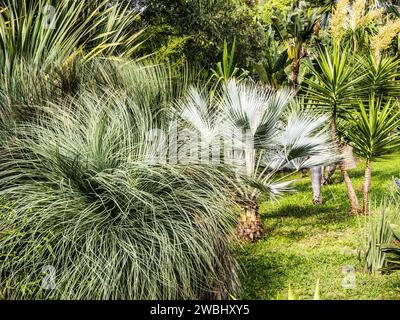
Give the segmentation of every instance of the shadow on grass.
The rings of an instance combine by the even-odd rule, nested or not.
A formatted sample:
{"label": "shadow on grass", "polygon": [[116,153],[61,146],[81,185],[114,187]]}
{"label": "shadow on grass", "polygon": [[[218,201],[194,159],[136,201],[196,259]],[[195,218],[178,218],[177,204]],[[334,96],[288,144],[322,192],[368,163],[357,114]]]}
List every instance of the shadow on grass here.
{"label": "shadow on grass", "polygon": [[276,293],[288,287],[288,277],[290,274],[290,270],[301,264],[305,263],[304,258],[291,254],[282,254],[275,252],[257,252],[256,248],[249,246],[237,251],[237,253],[241,258],[240,259],[243,270],[247,270],[242,275],[242,280],[243,287],[247,289],[242,293],[241,298],[246,299],[276,299]]}

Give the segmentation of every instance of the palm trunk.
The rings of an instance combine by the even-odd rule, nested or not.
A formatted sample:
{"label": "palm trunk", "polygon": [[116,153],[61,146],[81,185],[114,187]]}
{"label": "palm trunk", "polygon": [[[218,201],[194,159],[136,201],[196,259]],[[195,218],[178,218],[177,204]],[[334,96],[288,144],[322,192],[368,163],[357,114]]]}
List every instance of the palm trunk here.
{"label": "palm trunk", "polygon": [[241,220],[238,227],[238,235],[241,240],[255,242],[263,238],[265,234],[265,230],[259,214],[259,206],[255,202],[251,204],[246,204],[242,207]]}
{"label": "palm trunk", "polygon": [[366,163],[365,174],[363,186],[363,212],[364,214],[368,214],[369,212],[369,201],[368,197],[371,184],[371,173],[372,171],[371,164],[370,160],[367,160]]}
{"label": "palm trunk", "polygon": [[[349,201],[350,202],[351,212],[355,214],[359,212],[359,205],[358,198],[353,186],[350,178],[347,171],[346,165],[342,162],[341,162],[339,166],[342,175],[347,189]],[[339,149],[341,149],[341,146],[339,140],[337,136],[337,127],[336,120],[335,117],[332,123],[332,134],[333,140],[336,144]]]}
{"label": "palm trunk", "polygon": [[358,199],[353,186],[350,178],[348,174],[347,170],[343,164],[341,164],[340,167],[341,172],[347,189],[348,195],[349,200],[351,208],[351,212],[355,214],[359,212],[359,204]]}
{"label": "palm trunk", "polygon": [[323,173],[323,167],[314,167],[310,169],[311,173],[311,179],[313,195],[313,203],[316,204],[320,204],[322,203],[321,196],[321,188]]}

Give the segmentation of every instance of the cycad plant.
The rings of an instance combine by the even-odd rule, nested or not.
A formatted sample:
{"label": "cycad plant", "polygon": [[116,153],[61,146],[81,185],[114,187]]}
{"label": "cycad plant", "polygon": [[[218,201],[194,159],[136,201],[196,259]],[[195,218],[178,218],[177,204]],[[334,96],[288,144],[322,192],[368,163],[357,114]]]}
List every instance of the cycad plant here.
{"label": "cycad plant", "polygon": [[[327,118],[323,116],[318,116],[305,112],[299,112],[289,106],[293,97],[290,89],[275,90],[268,88],[261,88],[253,84],[240,83],[231,80],[224,88],[216,100],[210,100],[208,93],[193,88],[187,98],[178,103],[177,112],[185,125],[196,132],[201,140],[202,147],[202,153],[207,160],[211,150],[218,150],[222,140],[224,151],[216,154],[225,164],[229,164],[236,173],[236,178],[231,181],[232,186],[236,193],[236,198],[241,208],[241,220],[239,226],[239,234],[242,239],[254,241],[264,236],[264,229],[259,213],[259,197],[264,194],[274,198],[291,189],[290,183],[284,174],[278,174],[281,170],[286,169],[294,171],[328,163],[336,160],[335,152],[325,125]],[[194,148],[199,148],[195,143]]]}
{"label": "cycad plant", "polygon": [[366,166],[363,187],[363,205],[362,210],[365,215],[369,212],[368,197],[371,184],[372,165],[372,161],[387,155],[400,145],[400,113],[396,101],[390,100],[383,105],[380,100],[372,96],[369,101],[368,105],[364,104],[361,100],[358,110],[351,114],[351,118],[347,120],[348,126],[343,133],[349,144],[353,147],[356,154],[365,159]]}
{"label": "cycad plant", "polygon": [[[139,82],[136,72],[130,71],[129,92],[124,85],[80,92],[79,96],[65,100],[63,104],[50,103],[41,107],[41,115],[37,122],[18,126],[17,135],[8,141],[7,147],[0,155],[0,197],[12,205],[10,210],[1,213],[0,261],[2,272],[2,287],[7,286],[4,294],[7,299],[178,299],[223,298],[235,293],[237,288],[237,266],[229,251],[229,245],[235,220],[227,175],[216,166],[199,164],[185,165],[148,161],[157,157],[153,142],[147,134],[160,125],[160,113],[145,105],[156,101],[138,94],[149,72],[143,74]],[[48,285],[49,276],[54,285]]]}

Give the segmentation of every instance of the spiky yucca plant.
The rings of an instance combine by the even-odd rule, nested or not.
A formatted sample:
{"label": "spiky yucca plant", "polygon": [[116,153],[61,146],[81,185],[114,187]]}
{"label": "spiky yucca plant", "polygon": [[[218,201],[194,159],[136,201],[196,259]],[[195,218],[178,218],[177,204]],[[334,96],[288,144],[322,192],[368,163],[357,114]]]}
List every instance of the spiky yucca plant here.
{"label": "spiky yucca plant", "polygon": [[[5,229],[0,238],[1,266],[7,282],[6,299],[187,299],[224,297],[235,292],[237,283],[236,265],[228,250],[234,216],[230,210],[231,206],[226,177],[216,166],[198,165],[185,166],[150,162],[154,150],[146,135],[158,121],[156,113],[138,104],[142,97],[131,97],[122,90],[111,89],[101,94],[87,92],[60,105],[50,104],[48,108],[41,107],[43,113],[37,123],[20,125],[17,136],[10,140],[6,151],[0,155],[0,196],[12,202],[12,209],[2,217],[2,225]],[[43,286],[45,268],[54,268],[54,287]]]}
{"label": "spiky yucca plant", "polygon": [[[330,121],[332,137],[338,147],[342,147],[338,132],[339,121],[345,117],[349,109],[351,110],[353,102],[368,89],[359,85],[365,79],[366,75],[358,72],[362,65],[355,63],[348,49],[335,45],[332,50],[326,48],[323,50],[318,50],[318,55],[315,66],[310,63],[309,68],[314,78],[309,78],[304,81],[307,85],[306,92],[310,107],[316,108],[330,116]],[[339,165],[347,190],[352,213],[357,213],[359,209],[358,199],[346,167],[343,162]]]}
{"label": "spiky yucca plant", "polygon": [[394,235],[391,225],[400,223],[400,212],[398,204],[398,196],[390,196],[384,199],[380,204],[377,209],[379,213],[376,215],[372,215],[368,217],[368,226],[366,231],[364,249],[365,269],[371,273],[378,273],[386,270],[387,264],[387,254],[385,250],[385,246],[393,243]]}
{"label": "spiky yucca plant", "polygon": [[367,55],[358,57],[361,67],[358,71],[359,73],[364,75],[357,87],[365,88],[360,96],[364,101],[368,101],[372,95],[386,101],[400,96],[400,61],[398,56],[386,56],[378,59],[372,52]]}
{"label": "spiky yucca plant", "polygon": [[369,192],[371,185],[372,165],[372,161],[386,156],[398,148],[400,144],[400,133],[398,129],[400,125],[400,112],[395,101],[390,100],[384,103],[378,98],[372,96],[369,100],[368,105],[360,102],[359,107],[350,115],[347,121],[348,128],[344,130],[343,135],[347,140],[348,144],[352,146],[356,154],[364,159],[366,164],[363,188],[363,203],[362,212],[365,214],[369,213]]}

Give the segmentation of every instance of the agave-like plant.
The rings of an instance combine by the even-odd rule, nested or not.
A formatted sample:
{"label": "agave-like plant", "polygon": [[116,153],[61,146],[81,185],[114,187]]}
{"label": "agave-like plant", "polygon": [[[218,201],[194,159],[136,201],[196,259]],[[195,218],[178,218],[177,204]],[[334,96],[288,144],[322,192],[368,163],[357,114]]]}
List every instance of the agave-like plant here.
{"label": "agave-like plant", "polygon": [[[398,256],[396,248],[398,245],[399,236],[397,227],[400,222],[400,212],[398,204],[398,195],[392,195],[384,199],[377,208],[379,214],[369,216],[368,226],[366,230],[364,249],[365,268],[368,272],[373,273],[398,269]],[[387,261],[391,259],[394,263]]]}
{"label": "agave-like plant", "polygon": [[383,244],[381,245],[381,249],[385,255],[385,266],[382,271],[388,272],[398,270],[400,269],[400,225],[398,224],[390,224],[390,228],[393,235],[393,237],[392,242],[386,243],[388,244]]}
{"label": "agave-like plant", "polygon": [[[185,165],[148,161],[157,157],[148,133],[164,122],[159,119],[160,114],[148,105],[156,102],[153,93],[145,100],[143,82],[149,79],[149,68],[139,77],[139,71],[127,70],[136,66],[123,66],[124,76],[116,75],[128,83],[118,87],[89,88],[76,97],[67,99],[60,105],[53,103],[40,107],[42,111],[37,122],[18,125],[17,135],[9,139],[7,147],[0,155],[0,197],[11,204],[11,208],[1,214],[0,260],[4,298],[12,299],[176,299],[223,298],[235,293],[237,288],[237,266],[228,249],[235,223],[227,175],[216,166],[201,164]],[[167,90],[167,87],[154,85],[153,90]],[[54,285],[45,282],[50,275]]]}
{"label": "agave-like plant", "polygon": [[[193,87],[187,97],[178,103],[176,112],[186,126],[198,134],[202,144],[202,153],[207,160],[210,150],[218,149],[222,140],[225,147],[223,152],[215,154],[225,163],[231,165],[236,172],[236,178],[231,182],[237,195],[237,202],[241,204],[242,212],[239,233],[243,239],[255,241],[264,235],[263,225],[260,220],[258,200],[262,193],[274,198],[291,189],[285,175],[279,177],[278,173],[284,169],[297,170],[333,162],[336,158],[335,151],[325,125],[327,117],[291,110],[290,106],[293,96],[290,89],[273,90],[268,88],[264,89],[253,84],[239,83],[232,79],[224,88],[216,100],[210,100],[209,95]],[[192,148],[198,148],[197,144]]]}

